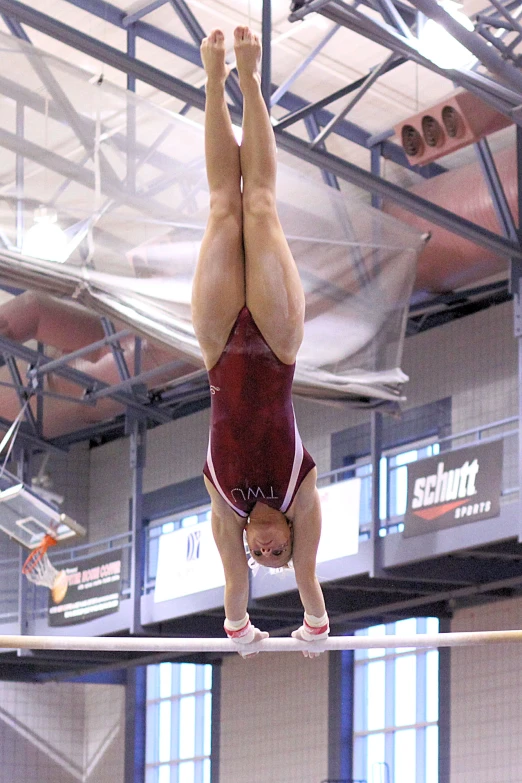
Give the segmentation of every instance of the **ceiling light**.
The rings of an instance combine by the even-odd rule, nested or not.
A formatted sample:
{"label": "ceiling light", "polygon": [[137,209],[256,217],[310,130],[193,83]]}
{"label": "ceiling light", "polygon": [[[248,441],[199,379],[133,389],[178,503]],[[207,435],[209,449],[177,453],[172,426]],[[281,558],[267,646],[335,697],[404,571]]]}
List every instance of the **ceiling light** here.
{"label": "ceiling light", "polygon": [[55,209],[43,206],[39,206],[34,212],[34,224],[25,234],[22,247],[22,254],[43,260],[64,263],[67,259],[67,238],[64,231],[57,224],[57,213]]}
{"label": "ceiling light", "polygon": [[[469,68],[476,62],[476,58],[473,54],[438,23],[431,19],[427,19],[424,23],[418,37],[419,47],[419,52],[440,67],[445,69],[460,68]],[[474,26],[470,19],[460,10],[463,6],[451,0],[443,0],[438,4],[467,30],[474,31]]]}

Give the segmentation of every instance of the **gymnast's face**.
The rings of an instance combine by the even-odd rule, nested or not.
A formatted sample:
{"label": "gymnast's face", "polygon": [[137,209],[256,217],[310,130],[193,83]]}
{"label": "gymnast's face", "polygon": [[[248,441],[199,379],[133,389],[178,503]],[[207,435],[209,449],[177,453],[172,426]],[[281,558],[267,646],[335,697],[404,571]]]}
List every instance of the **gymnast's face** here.
{"label": "gymnast's face", "polygon": [[250,517],[246,527],[246,536],[249,549],[252,556],[258,563],[266,567],[275,568],[281,567],[287,564],[291,557],[293,540],[291,524],[282,513],[266,507],[261,504],[257,504]]}

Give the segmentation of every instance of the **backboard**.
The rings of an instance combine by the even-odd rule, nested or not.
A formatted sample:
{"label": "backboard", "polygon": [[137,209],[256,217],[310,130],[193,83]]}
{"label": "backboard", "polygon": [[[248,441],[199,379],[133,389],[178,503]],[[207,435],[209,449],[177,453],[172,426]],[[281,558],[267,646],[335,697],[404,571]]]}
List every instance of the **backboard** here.
{"label": "backboard", "polygon": [[50,534],[58,541],[63,541],[77,535],[84,536],[86,532],[84,528],[57,508],[40,497],[32,490],[11,474],[4,472],[0,477],[0,530],[6,533],[9,537],[28,549],[33,549],[39,546],[46,534]]}

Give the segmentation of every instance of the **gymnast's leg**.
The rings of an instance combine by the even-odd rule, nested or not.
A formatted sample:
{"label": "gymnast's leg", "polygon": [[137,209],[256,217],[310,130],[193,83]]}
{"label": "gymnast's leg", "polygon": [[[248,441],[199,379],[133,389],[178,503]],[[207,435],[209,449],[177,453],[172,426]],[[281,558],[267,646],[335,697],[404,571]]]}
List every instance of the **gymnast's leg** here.
{"label": "gymnast's leg", "polygon": [[215,30],[202,42],[201,51],[203,62],[207,75],[205,125],[205,149],[207,172],[210,194],[210,214],[199,257],[193,284],[192,305],[193,323],[207,369],[211,369],[221,354],[238,313],[245,304],[245,279],[242,226],[241,177],[239,147],[235,139],[225,97],[226,70],[224,37],[221,31]]}
{"label": "gymnast's leg", "polygon": [[241,148],[241,170],[243,178],[243,234],[245,251],[246,303],[258,327],[276,355],[285,363],[293,363],[302,339],[305,307],[304,294],[296,266],[279,221],[276,209],[276,147],[272,126],[262,97],[258,69],[261,52],[259,38],[246,27],[237,27],[235,33],[235,49],[240,85],[244,97],[243,136]]}

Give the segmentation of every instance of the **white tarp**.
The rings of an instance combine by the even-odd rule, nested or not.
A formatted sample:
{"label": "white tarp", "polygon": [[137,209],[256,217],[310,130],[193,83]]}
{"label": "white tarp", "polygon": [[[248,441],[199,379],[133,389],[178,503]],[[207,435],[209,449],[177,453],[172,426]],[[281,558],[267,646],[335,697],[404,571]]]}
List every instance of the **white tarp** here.
{"label": "white tarp", "polygon": [[[4,181],[15,180],[16,162],[22,160],[26,171],[23,199],[14,188],[0,191],[0,237],[6,249],[0,252],[0,282],[73,298],[97,312],[105,314],[183,355],[196,369],[202,365],[190,318],[191,281],[208,213],[208,193],[205,174],[202,113],[194,111],[194,120],[162,110],[111,85],[91,83],[93,76],[47,55],[39,55],[46,68],[39,67],[35,51],[9,36],[0,36],[0,44],[9,50],[13,67],[0,78],[0,93],[6,95],[0,120],[0,136],[5,136],[0,153]],[[305,338],[297,361],[295,392],[316,398],[349,400],[362,404],[399,399],[405,377],[400,368],[407,310],[422,240],[417,232],[363,203],[352,203],[346,195],[323,184],[317,171],[308,179],[282,163],[278,175],[278,206],[283,227],[299,269],[307,300]],[[61,265],[20,255],[21,229],[30,227],[36,205],[53,206],[68,240],[67,261]],[[12,135],[17,100],[25,104],[28,144]]]}

